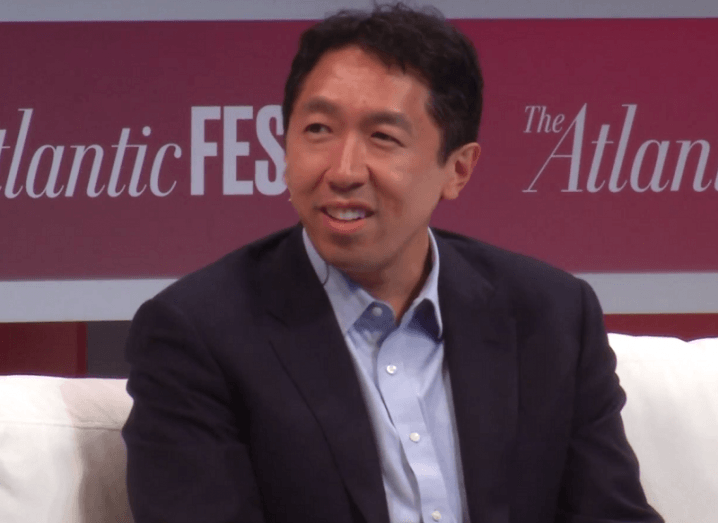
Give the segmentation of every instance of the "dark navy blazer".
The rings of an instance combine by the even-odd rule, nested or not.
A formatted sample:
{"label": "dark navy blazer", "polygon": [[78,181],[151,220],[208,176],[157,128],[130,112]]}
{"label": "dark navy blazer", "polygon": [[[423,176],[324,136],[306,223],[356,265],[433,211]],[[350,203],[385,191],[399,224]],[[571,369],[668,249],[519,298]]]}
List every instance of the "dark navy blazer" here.
{"label": "dark navy blazer", "polygon": [[[378,453],[356,374],[330,304],[302,246],[301,228],[297,226],[253,243],[176,282],[140,308],[133,322],[126,352],[132,369],[127,387],[135,402],[123,432],[128,452],[128,492],[136,523],[319,522],[389,523]],[[440,254],[439,296],[444,328],[445,356],[449,368],[470,519],[474,523],[577,523],[662,522],[647,502],[639,482],[638,463],[626,439],[619,412],[626,400],[615,373],[616,359],[608,344],[599,303],[587,283],[537,261],[451,233],[434,230]]]}

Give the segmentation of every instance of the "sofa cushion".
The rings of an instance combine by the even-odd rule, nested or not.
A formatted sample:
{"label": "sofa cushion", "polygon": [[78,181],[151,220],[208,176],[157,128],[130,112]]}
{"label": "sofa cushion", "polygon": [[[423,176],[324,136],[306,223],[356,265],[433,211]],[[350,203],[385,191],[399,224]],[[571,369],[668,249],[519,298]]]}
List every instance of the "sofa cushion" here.
{"label": "sofa cushion", "polygon": [[120,523],[132,521],[127,500],[125,481],[126,453],[120,431],[131,409],[131,399],[125,390],[125,380],[103,379],[72,379],[32,376],[5,376],[0,378],[0,520],[4,523]]}
{"label": "sofa cushion", "polygon": [[[120,430],[131,408],[131,399],[125,391],[126,380],[94,379],[71,379],[31,376],[0,376],[0,523],[123,523],[132,521],[128,505],[125,482],[126,456]],[[627,436],[640,461],[642,482],[650,501],[669,523],[712,523],[716,521],[716,500],[718,496],[718,399],[718,338],[687,343],[677,339],[610,334],[609,339],[618,357],[617,372],[628,397],[623,413]]]}
{"label": "sofa cushion", "polygon": [[641,473],[641,480],[650,503],[664,516],[667,523],[713,523],[718,520],[718,347],[718,338],[687,342],[674,338],[653,337],[610,334],[608,338],[618,358],[617,373],[627,396],[627,402],[622,412],[627,437],[638,457]]}

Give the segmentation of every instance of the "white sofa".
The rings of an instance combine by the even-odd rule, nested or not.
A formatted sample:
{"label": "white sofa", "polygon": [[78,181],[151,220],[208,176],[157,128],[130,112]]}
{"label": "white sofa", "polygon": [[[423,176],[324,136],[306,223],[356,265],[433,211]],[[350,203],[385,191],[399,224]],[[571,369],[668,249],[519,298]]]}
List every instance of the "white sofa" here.
{"label": "white sofa", "polygon": [[[95,379],[70,379],[30,376],[0,376],[0,523],[117,523],[132,522],[125,489],[125,452],[120,430],[131,408],[131,398],[125,393],[125,380]],[[618,357],[618,375],[629,399],[623,413],[627,434],[641,464],[641,478],[649,499],[669,523],[718,523],[718,338],[700,340],[688,343],[672,338],[639,337],[611,334],[610,341]]]}

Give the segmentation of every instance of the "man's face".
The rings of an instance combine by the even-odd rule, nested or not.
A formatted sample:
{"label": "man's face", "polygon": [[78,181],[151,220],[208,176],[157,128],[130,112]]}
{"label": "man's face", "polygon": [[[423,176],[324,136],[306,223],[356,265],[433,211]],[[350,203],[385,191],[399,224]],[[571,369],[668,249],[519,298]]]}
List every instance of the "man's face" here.
{"label": "man's face", "polygon": [[307,76],[295,103],[287,132],[285,176],[292,202],[315,247],[326,261],[350,274],[367,274],[424,263],[428,252],[427,229],[432,212],[441,198],[455,198],[465,180],[459,180],[452,155],[444,167],[437,164],[441,137],[440,130],[426,110],[430,93],[426,84],[418,75],[394,66],[389,67],[378,58],[354,46],[327,52]]}

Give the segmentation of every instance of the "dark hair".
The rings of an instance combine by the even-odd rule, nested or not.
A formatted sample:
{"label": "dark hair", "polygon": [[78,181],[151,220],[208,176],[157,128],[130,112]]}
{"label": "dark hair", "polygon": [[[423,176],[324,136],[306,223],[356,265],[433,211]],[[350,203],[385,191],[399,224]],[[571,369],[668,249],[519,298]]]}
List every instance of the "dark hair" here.
{"label": "dark hair", "polygon": [[467,37],[447,23],[439,11],[433,8],[414,10],[401,3],[375,6],[372,12],[345,10],[331,16],[311,27],[302,34],[285,87],[285,94],[282,108],[284,128],[286,134],[294,105],[306,77],[326,52],[351,45],[356,45],[376,55],[387,63],[399,65],[405,72],[408,67],[416,69],[428,83],[431,92],[427,111],[440,127],[442,136],[438,162],[443,165],[454,150],[477,139],[482,109],[483,80],[475,49]]}

